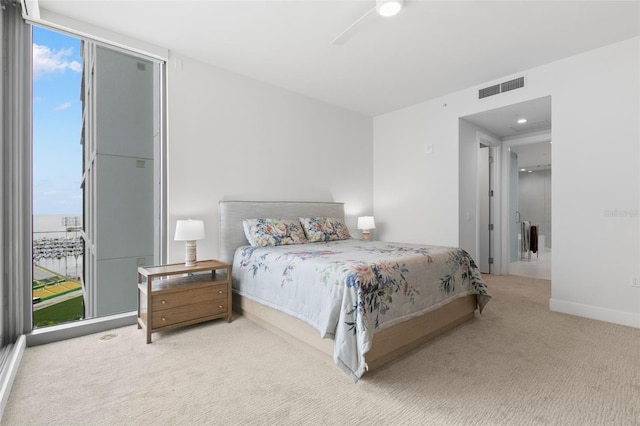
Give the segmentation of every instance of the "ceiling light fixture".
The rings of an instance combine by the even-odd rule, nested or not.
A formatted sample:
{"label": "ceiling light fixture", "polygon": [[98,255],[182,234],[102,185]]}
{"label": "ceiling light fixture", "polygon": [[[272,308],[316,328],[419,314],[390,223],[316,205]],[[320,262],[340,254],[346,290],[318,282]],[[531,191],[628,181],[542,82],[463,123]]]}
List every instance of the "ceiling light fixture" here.
{"label": "ceiling light fixture", "polygon": [[519,118],[517,121],[518,124],[523,124],[527,122],[527,119],[525,118]]}
{"label": "ceiling light fixture", "polygon": [[390,17],[395,15],[401,11],[403,0],[376,0],[376,10],[379,15],[385,17]]}

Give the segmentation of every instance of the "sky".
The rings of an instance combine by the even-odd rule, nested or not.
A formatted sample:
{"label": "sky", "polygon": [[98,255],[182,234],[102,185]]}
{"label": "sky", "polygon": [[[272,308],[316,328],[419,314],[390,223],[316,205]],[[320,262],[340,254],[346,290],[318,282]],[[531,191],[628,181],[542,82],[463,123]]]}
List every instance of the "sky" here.
{"label": "sky", "polygon": [[82,105],[80,99],[82,68],[82,59],[80,55],[80,40],[75,38],[33,26],[33,215],[53,214],[78,215],[82,214],[82,190],[80,186],[82,174],[82,147],[80,143],[82,124]]}

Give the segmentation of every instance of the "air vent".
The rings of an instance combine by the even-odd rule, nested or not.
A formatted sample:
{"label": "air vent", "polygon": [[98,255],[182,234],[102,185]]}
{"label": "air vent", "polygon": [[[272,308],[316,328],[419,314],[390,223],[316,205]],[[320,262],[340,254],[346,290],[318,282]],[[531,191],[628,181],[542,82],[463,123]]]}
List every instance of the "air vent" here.
{"label": "air vent", "polygon": [[506,92],[524,87],[525,80],[523,76],[518,78],[488,87],[479,90],[479,99],[482,99],[491,96]]}
{"label": "air vent", "polygon": [[516,79],[501,83],[501,93],[502,93],[520,88],[524,87],[524,77],[521,77]]}
{"label": "air vent", "polygon": [[479,90],[479,99],[480,99],[498,94],[501,92],[501,88],[500,84],[499,84],[485,88]]}

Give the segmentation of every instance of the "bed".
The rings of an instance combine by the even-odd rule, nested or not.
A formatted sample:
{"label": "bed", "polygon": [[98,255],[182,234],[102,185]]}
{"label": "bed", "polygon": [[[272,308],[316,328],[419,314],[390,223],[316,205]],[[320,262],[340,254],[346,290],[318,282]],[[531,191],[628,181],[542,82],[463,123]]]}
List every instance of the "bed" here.
{"label": "bed", "polygon": [[476,310],[481,311],[490,298],[480,273],[472,258],[463,250],[456,248],[368,241],[353,238],[344,222],[344,204],[331,202],[285,202],[221,201],[219,205],[220,233],[219,255],[221,260],[232,264],[233,308],[239,313],[286,338],[301,341],[327,355],[356,383],[366,371],[374,369],[421,345],[436,336],[473,318]]}

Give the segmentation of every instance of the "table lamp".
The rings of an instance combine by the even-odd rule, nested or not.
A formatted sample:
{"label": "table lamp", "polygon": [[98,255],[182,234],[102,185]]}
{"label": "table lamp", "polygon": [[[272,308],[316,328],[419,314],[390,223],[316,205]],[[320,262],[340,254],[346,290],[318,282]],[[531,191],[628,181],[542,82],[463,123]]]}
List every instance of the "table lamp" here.
{"label": "table lamp", "polygon": [[373,216],[365,216],[361,217],[358,217],[357,228],[362,230],[362,237],[364,241],[369,241],[370,237],[370,229],[375,229],[375,222]]}
{"label": "table lamp", "polygon": [[175,235],[174,239],[177,241],[185,241],[185,267],[196,266],[197,257],[196,252],[196,241],[201,240],[205,238],[204,223],[202,220],[195,220],[190,219],[186,220],[178,220],[177,222]]}

